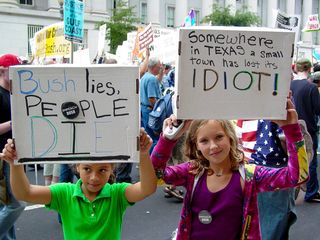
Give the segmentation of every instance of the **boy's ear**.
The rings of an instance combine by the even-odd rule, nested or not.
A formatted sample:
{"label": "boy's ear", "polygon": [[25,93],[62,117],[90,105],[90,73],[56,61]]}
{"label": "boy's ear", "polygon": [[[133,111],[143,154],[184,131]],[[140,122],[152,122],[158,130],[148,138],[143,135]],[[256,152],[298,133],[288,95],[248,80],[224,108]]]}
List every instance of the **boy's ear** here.
{"label": "boy's ear", "polygon": [[80,172],[80,164],[76,164],[76,170],[79,174]]}

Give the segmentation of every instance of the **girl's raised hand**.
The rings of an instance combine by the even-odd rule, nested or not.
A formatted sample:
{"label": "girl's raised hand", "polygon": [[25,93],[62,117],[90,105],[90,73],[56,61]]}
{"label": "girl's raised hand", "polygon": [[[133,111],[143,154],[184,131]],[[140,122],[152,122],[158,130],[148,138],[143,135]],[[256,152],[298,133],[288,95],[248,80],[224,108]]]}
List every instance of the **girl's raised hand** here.
{"label": "girl's raised hand", "polygon": [[150,136],[145,132],[144,128],[140,128],[140,153],[144,153],[149,154],[149,151],[151,147],[153,142]]}
{"label": "girl's raised hand", "polygon": [[8,139],[7,142],[7,143],[4,148],[0,154],[1,159],[5,160],[6,161],[11,164],[16,159],[17,159],[15,147],[12,139]]}
{"label": "girl's raised hand", "polygon": [[[163,125],[163,132],[167,127],[172,128],[174,126],[179,126],[177,117],[173,114],[169,117],[170,118],[165,119]],[[187,131],[191,124],[192,120],[184,120],[184,125],[183,127],[179,132],[174,138],[174,140],[176,140],[178,139]]]}
{"label": "girl's raised hand", "polygon": [[280,127],[286,125],[298,123],[298,115],[295,109],[295,107],[291,99],[291,94],[289,94],[289,96],[287,98],[287,118],[284,120],[272,120]]}

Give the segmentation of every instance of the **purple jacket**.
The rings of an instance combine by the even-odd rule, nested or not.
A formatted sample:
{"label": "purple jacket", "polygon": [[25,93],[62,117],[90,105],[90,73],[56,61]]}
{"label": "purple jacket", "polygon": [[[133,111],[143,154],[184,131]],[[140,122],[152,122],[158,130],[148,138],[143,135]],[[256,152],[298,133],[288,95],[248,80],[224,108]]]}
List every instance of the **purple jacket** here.
{"label": "purple jacket", "polygon": [[[259,192],[272,191],[279,189],[294,187],[304,182],[308,179],[308,168],[307,155],[305,149],[303,137],[298,124],[294,124],[283,126],[282,128],[286,137],[288,154],[289,157],[288,166],[283,168],[272,168],[250,164],[241,165],[239,171],[245,183],[243,192],[244,196],[243,220],[242,235],[241,239],[260,240],[261,238],[257,200],[257,195]],[[184,163],[174,166],[165,166],[171,155],[173,147],[175,146],[175,141],[168,140],[161,136],[151,155],[152,162],[158,177],[162,179],[168,184],[173,184],[177,186],[184,186],[186,189],[186,194],[184,199],[178,231],[177,240],[185,240],[190,239],[191,225],[191,202],[193,190],[197,185],[197,180],[201,174],[195,175],[190,173],[190,162]]]}

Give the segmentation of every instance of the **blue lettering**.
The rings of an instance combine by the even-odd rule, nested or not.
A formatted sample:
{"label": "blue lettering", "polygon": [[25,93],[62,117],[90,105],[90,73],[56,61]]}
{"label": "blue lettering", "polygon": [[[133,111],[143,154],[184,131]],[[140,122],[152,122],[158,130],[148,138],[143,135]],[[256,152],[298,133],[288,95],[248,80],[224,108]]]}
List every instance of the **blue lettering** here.
{"label": "blue lettering", "polygon": [[[29,70],[19,70],[18,73],[19,77],[20,93],[25,94],[32,94],[37,90],[38,86],[38,84],[36,80],[32,79],[33,75],[33,72]],[[25,86],[26,82],[30,82],[31,85],[29,89]],[[26,89],[23,88],[26,87]]]}

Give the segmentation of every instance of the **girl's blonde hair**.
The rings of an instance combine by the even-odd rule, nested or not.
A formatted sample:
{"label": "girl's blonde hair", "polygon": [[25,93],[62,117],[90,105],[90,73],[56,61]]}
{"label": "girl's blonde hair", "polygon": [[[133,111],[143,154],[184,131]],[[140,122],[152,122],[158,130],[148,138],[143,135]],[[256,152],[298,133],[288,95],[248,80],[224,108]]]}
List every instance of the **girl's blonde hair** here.
{"label": "girl's blonde hair", "polygon": [[[211,120],[194,120],[191,124],[186,138],[185,145],[184,154],[192,164],[191,165],[191,173],[198,174],[205,169],[208,170],[209,175],[213,174],[213,170],[209,168],[209,160],[205,159],[201,152],[197,148],[197,137],[199,128],[207,124]],[[231,167],[232,171],[238,170],[240,165],[244,162],[244,153],[240,148],[234,127],[231,121],[225,120],[213,120],[221,124],[221,126],[230,140],[230,151],[229,155],[231,162]]]}

